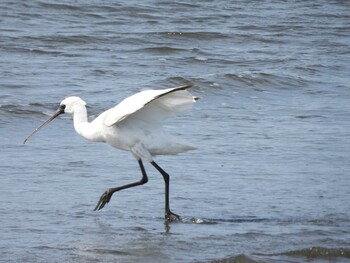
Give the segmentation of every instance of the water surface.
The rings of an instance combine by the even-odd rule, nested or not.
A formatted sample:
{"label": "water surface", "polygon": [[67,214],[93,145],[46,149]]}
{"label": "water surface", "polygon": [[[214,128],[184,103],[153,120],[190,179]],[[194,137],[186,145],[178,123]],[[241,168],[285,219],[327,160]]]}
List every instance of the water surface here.
{"label": "water surface", "polygon": [[[0,132],[1,136],[0,237],[1,262],[209,262],[213,260],[228,262],[350,262],[350,176],[349,154],[350,144],[350,102],[349,82],[350,5],[348,1],[219,1],[182,2],[158,1],[121,1],[57,1],[0,1]],[[166,88],[193,82],[192,94],[202,97],[192,110],[165,123],[166,129],[193,143],[199,149],[178,156],[158,157],[157,161],[171,176],[171,207],[184,218],[182,222],[165,225],[163,218],[163,180],[150,164],[146,166],[150,181],[144,186],[117,193],[106,207],[98,212],[92,211],[99,197],[107,188],[135,181],[141,177],[137,163],[130,154],[105,145],[88,142],[75,133],[71,119],[66,116],[56,120],[23,146],[23,139],[55,110],[62,99],[73,94],[87,100],[91,119],[138,90],[150,88]]]}

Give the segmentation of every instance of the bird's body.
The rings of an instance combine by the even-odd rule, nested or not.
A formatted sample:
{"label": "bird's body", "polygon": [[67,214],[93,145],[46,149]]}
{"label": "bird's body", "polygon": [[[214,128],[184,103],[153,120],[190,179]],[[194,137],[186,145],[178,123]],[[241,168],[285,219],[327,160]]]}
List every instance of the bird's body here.
{"label": "bird's body", "polygon": [[148,90],[137,93],[127,98],[113,108],[105,111],[89,123],[86,108],[86,103],[78,97],[69,97],[62,101],[61,105],[66,105],[65,112],[73,114],[74,128],[78,134],[89,140],[97,142],[104,142],[122,150],[130,151],[135,144],[140,143],[149,151],[152,156],[157,155],[169,155],[176,154],[190,150],[194,148],[164,131],[162,125],[162,121],[181,112],[190,108],[196,99],[187,91],[179,88],[162,90]]}
{"label": "bird's body", "polygon": [[142,184],[147,183],[147,177],[141,160],[149,161],[163,176],[166,184],[166,217],[178,216],[170,212],[169,205],[169,179],[167,174],[153,161],[153,156],[158,155],[172,155],[194,149],[194,147],[165,132],[162,126],[162,122],[166,119],[191,108],[192,104],[198,99],[193,97],[186,89],[192,86],[187,84],[184,86],[161,90],[148,90],[137,93],[125,99],[116,106],[103,112],[96,118],[92,122],[88,122],[86,103],[78,97],[68,97],[61,102],[58,110],[55,115],[38,128],[26,139],[24,143],[35,133],[42,127],[62,113],[68,113],[73,115],[74,128],[78,134],[89,140],[96,142],[104,142],[116,148],[131,152],[138,161],[143,175],[142,180],[139,182],[120,187],[108,189],[101,197],[96,209],[102,209],[106,203],[108,203],[113,193],[120,190]]}

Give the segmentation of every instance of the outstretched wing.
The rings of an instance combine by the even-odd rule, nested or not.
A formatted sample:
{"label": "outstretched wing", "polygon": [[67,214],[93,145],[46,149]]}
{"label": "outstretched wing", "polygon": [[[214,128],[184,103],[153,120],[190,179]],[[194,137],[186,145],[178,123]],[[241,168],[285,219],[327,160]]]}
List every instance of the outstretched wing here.
{"label": "outstretched wing", "polygon": [[107,126],[111,126],[120,122],[132,116],[138,119],[149,122],[159,123],[165,119],[191,108],[197,97],[193,97],[186,89],[192,87],[192,85],[185,85],[183,86],[160,90],[146,90],[135,94],[125,99],[109,111],[104,123]]}

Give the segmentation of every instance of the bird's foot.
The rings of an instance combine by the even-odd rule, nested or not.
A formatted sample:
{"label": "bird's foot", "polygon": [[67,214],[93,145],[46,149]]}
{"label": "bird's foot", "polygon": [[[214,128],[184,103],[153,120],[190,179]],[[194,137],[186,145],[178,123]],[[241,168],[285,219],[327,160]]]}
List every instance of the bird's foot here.
{"label": "bird's foot", "polygon": [[101,210],[110,200],[114,192],[113,193],[112,189],[109,189],[105,191],[101,196],[98,203],[97,204],[94,210],[94,211]]}
{"label": "bird's foot", "polygon": [[177,222],[181,221],[181,217],[178,215],[170,211],[165,214],[165,218],[166,222]]}

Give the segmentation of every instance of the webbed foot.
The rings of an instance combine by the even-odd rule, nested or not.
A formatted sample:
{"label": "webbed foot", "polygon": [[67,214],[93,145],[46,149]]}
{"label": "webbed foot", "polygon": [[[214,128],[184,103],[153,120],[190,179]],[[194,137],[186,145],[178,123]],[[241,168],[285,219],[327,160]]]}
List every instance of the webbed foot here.
{"label": "webbed foot", "polygon": [[114,192],[113,193],[112,189],[109,189],[105,191],[101,196],[98,203],[97,204],[94,210],[94,211],[101,210],[110,200]]}
{"label": "webbed foot", "polygon": [[165,218],[166,222],[177,222],[181,221],[181,217],[178,215],[170,211],[165,214]]}

